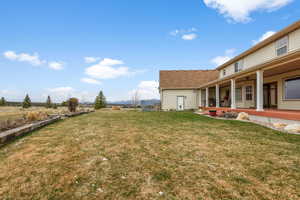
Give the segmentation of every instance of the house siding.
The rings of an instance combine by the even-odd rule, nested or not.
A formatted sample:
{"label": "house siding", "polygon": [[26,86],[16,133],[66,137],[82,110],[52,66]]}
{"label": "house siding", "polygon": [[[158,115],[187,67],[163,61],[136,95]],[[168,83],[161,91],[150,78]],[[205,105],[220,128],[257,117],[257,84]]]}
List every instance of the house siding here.
{"label": "house siding", "polygon": [[300,29],[297,30],[289,34],[289,50],[292,51],[296,50],[300,48]]}
{"label": "house siding", "polygon": [[162,90],[161,98],[162,100],[162,110],[176,110],[177,108],[177,96],[185,96],[185,108],[186,110],[191,109],[197,109],[199,105],[199,90],[187,90],[181,89],[183,90],[178,89],[176,90]]}
{"label": "house siding", "polygon": [[277,86],[278,90],[277,89],[278,99],[278,109],[297,110],[299,110],[300,106],[300,100],[285,100],[284,97],[284,80],[287,78],[299,77],[300,75],[300,70],[298,70],[296,71],[290,72],[281,74],[276,76],[270,77],[264,79],[264,83],[266,83],[277,82]]}
{"label": "house siding", "polygon": [[[276,54],[276,43],[277,41],[270,43],[270,44],[243,58],[240,60],[243,60],[243,70],[248,69],[257,65],[261,64],[277,57]],[[298,29],[294,31],[287,35],[289,39],[288,48],[288,52],[294,51],[300,49],[300,29]],[[220,70],[219,75],[220,78],[226,77],[231,75],[235,73],[234,70],[234,64],[231,64]],[[223,70],[225,69],[226,70],[226,74],[227,75],[223,76]]]}

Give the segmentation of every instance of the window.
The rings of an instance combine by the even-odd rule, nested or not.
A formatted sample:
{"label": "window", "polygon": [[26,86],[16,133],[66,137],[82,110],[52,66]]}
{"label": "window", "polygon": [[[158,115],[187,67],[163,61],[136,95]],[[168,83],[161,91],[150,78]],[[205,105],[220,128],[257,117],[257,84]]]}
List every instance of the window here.
{"label": "window", "polygon": [[226,76],[226,69],[224,69],[223,72],[223,76]]}
{"label": "window", "polygon": [[251,101],[253,99],[253,95],[252,86],[246,86],[246,99],[247,101]]}
{"label": "window", "polygon": [[242,100],[242,88],[236,88],[236,100],[237,102],[241,102]]}
{"label": "window", "polygon": [[298,78],[289,79],[285,80],[285,99],[289,100],[294,99],[300,99],[300,77],[296,77]]}
{"label": "window", "polygon": [[238,72],[242,70],[243,68],[243,63],[244,62],[240,61],[238,62],[237,62],[234,64],[235,72]]}
{"label": "window", "polygon": [[276,52],[277,56],[279,56],[287,53],[288,49],[288,38],[287,36],[281,39],[276,42]]}

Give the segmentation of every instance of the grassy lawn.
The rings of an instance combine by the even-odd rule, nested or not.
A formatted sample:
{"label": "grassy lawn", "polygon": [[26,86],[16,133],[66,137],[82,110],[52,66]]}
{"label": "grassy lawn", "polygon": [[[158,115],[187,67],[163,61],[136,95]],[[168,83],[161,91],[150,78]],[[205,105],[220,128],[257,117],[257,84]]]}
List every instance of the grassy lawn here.
{"label": "grassy lawn", "polygon": [[300,199],[300,136],[283,134],[257,125],[235,121],[221,121],[208,118],[187,112],[161,112],[111,111],[100,111],[90,114],[68,119],[46,127],[17,140],[5,146],[0,149],[0,199],[84,199],[88,200],[101,199],[210,199],[272,199],[285,200]]}

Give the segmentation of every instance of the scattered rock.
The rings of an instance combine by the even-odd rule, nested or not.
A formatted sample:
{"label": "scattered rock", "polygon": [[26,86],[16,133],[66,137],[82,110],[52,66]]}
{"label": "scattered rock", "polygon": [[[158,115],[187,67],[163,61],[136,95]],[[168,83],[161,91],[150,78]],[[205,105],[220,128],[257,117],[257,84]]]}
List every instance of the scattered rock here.
{"label": "scattered rock", "polygon": [[161,190],[159,193],[160,197],[161,196],[164,194]]}
{"label": "scattered rock", "polygon": [[300,133],[300,124],[289,124],[291,125],[287,125],[284,129],[285,131],[293,133]]}
{"label": "scattered rock", "polygon": [[288,124],[282,123],[273,123],[273,126],[278,129],[284,129],[287,125]]}
{"label": "scattered rock", "polygon": [[239,113],[237,118],[235,119],[240,120],[249,120],[249,115],[247,113],[243,112],[242,112],[240,113]]}
{"label": "scattered rock", "polygon": [[226,112],[224,115],[225,118],[237,118],[238,117],[238,113],[234,112]]}
{"label": "scattered rock", "polygon": [[102,158],[103,161],[107,161],[108,159],[104,157],[105,158]]}

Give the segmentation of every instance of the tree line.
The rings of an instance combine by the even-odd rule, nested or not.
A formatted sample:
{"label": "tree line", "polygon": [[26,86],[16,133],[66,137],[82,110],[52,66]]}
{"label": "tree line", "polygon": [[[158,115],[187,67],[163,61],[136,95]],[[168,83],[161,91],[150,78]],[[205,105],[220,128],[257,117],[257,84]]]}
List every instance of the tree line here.
{"label": "tree line", "polygon": [[[96,96],[94,104],[94,108],[97,110],[98,109],[105,108],[107,104],[106,103],[106,99],[104,95],[103,91],[100,91],[98,95]],[[73,98],[68,99],[67,101],[63,101],[60,105],[61,106],[70,106],[71,104],[73,105],[72,108],[76,103],[78,106],[78,99],[73,97]],[[22,103],[22,107],[26,109],[26,108],[30,108],[32,105],[31,99],[30,98],[28,94],[27,93]],[[53,103],[50,96],[48,96],[44,105],[47,108],[52,108],[56,109],[59,104]],[[2,97],[0,99],[0,106],[6,106],[7,104],[6,98]]]}

